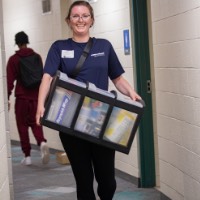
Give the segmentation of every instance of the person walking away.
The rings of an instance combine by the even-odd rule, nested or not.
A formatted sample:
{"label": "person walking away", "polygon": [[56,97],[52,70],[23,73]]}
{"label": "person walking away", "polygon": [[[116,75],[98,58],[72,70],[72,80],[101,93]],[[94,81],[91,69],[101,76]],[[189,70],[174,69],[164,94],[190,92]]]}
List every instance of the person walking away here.
{"label": "person walking away", "polygon": [[[8,105],[9,110],[10,108],[10,96],[15,86],[15,112],[16,122],[20,140],[21,147],[24,154],[24,158],[22,159],[21,163],[25,165],[32,165],[31,156],[31,146],[29,136],[29,127],[30,127],[35,138],[38,146],[40,146],[41,155],[42,163],[46,165],[49,161],[49,149],[47,145],[47,141],[44,137],[44,135],[42,127],[37,125],[35,117],[36,113],[38,100],[39,84],[32,88],[27,88],[23,85],[21,75],[20,69],[21,65],[21,59],[27,58],[30,56],[37,57],[42,65],[42,60],[40,55],[36,53],[33,49],[27,47],[29,40],[28,36],[25,32],[21,31],[15,35],[15,42],[19,49],[15,53],[15,54],[10,57],[7,64],[7,79]],[[15,81],[16,83],[14,87]]]}
{"label": "person walking away", "polygon": [[[115,170],[115,150],[90,142],[83,140],[62,132],[60,132],[60,138],[69,159],[76,182],[77,192],[77,200],[96,200],[95,193],[93,187],[94,176],[98,184],[97,193],[101,200],[112,200],[116,189]],[[72,38],[55,41],[52,45],[48,53],[44,68],[44,73],[39,92],[37,114],[37,124],[40,124],[40,117],[42,117],[45,109],[44,105],[50,86],[52,80],[58,69],[65,73],[70,77],[72,77],[73,71],[90,37],[89,29],[93,26],[94,20],[94,16],[93,9],[87,1],[74,1],[69,9],[66,21],[72,31]],[[94,37],[92,39],[93,43],[89,54],[75,79],[84,82],[91,82],[97,87],[104,90],[108,90],[108,79],[110,78],[116,87],[120,92],[134,100],[142,99],[134,90],[122,75],[124,71],[114,50],[110,42],[104,39],[98,39]]]}

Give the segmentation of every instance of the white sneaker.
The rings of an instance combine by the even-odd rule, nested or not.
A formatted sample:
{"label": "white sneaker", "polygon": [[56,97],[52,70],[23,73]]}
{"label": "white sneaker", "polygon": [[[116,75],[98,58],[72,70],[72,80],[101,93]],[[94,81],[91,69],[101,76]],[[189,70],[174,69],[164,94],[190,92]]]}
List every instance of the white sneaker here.
{"label": "white sneaker", "polygon": [[47,142],[42,142],[40,146],[41,156],[42,162],[43,164],[47,164],[48,163],[50,158],[49,157],[49,148],[46,143]]}
{"label": "white sneaker", "polygon": [[29,156],[24,158],[23,158],[21,162],[21,164],[26,165],[31,165],[32,164],[31,159],[31,157]]}

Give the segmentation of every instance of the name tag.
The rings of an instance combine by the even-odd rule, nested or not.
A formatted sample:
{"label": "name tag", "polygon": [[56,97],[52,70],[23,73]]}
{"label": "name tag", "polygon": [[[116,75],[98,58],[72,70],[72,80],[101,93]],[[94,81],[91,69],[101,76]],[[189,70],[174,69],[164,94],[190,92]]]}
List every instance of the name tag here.
{"label": "name tag", "polygon": [[74,50],[69,50],[71,51],[67,50],[62,50],[61,55],[62,58],[74,58]]}

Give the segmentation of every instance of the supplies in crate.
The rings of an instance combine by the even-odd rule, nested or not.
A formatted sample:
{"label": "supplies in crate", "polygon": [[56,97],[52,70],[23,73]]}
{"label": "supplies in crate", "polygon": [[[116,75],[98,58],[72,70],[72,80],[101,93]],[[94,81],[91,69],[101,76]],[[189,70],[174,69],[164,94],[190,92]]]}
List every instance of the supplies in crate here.
{"label": "supplies in crate", "polygon": [[100,132],[106,116],[109,106],[107,103],[104,103],[98,100],[93,99],[86,96],[84,99],[76,124],[74,129],[93,136],[98,137],[99,137]]}
{"label": "supplies in crate", "polygon": [[60,87],[56,87],[52,100],[47,117],[47,120],[63,125],[67,127],[70,127],[73,117],[81,95]]}
{"label": "supplies in crate", "polygon": [[104,135],[104,139],[109,141],[112,142],[126,146],[129,140],[131,132],[133,128],[133,126],[137,117],[137,115],[136,113],[132,113],[129,111],[122,109],[123,108],[114,107],[112,112],[107,126]]}

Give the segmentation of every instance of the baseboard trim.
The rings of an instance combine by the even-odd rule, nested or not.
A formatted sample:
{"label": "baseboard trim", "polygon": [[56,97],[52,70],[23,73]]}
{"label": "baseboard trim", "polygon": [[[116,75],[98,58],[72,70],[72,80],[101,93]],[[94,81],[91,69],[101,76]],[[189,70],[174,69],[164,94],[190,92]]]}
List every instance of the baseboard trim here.
{"label": "baseboard trim", "polygon": [[[21,146],[19,141],[13,140],[11,140],[11,145]],[[59,151],[61,151],[56,149],[50,148],[49,147],[49,152],[52,154],[54,154]],[[34,144],[31,144],[31,148],[35,150],[40,150],[38,145]]]}
{"label": "baseboard trim", "polygon": [[134,184],[138,187],[139,187],[139,178],[132,176],[118,169],[115,169],[115,172],[117,176],[121,178]]}

